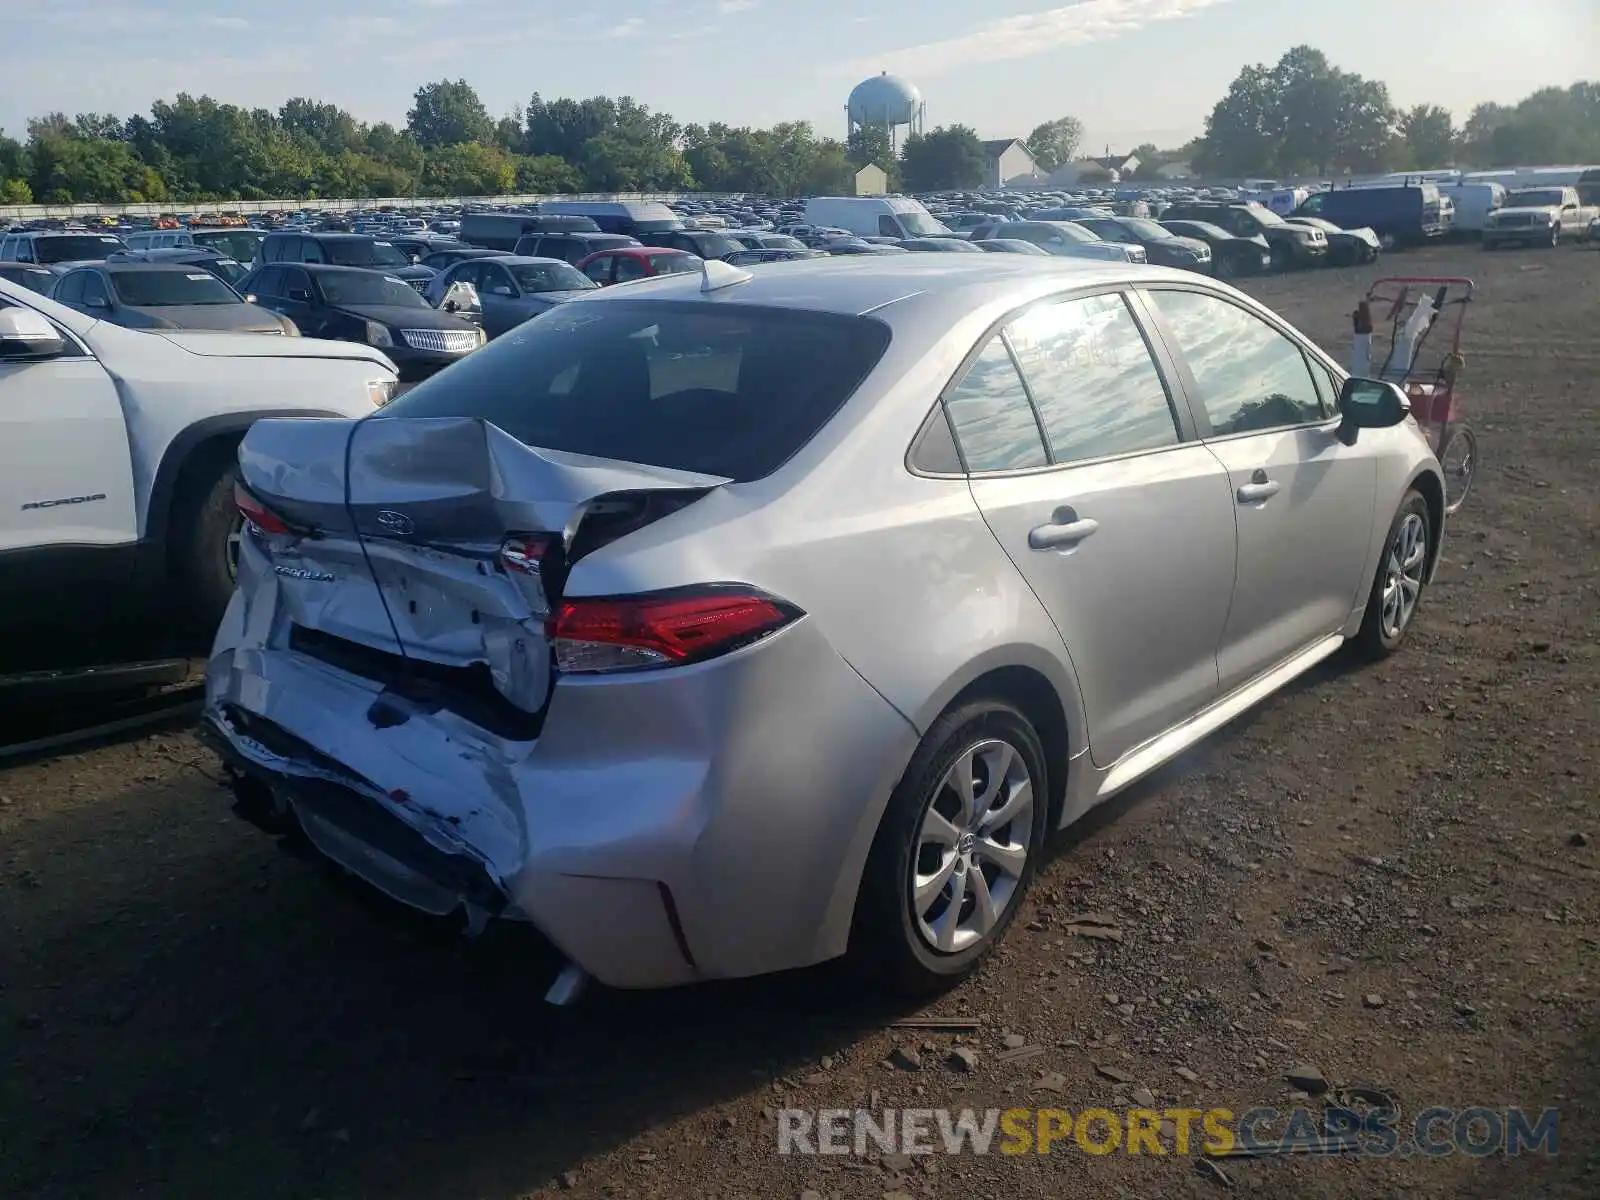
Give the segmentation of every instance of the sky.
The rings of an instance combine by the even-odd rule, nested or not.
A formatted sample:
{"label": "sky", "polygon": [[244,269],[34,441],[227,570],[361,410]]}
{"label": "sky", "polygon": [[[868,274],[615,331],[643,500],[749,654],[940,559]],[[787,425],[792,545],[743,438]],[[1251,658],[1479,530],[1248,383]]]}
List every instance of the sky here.
{"label": "sky", "polygon": [[52,111],[147,112],[153,100],[186,91],[250,107],[276,107],[296,94],[339,104],[364,120],[403,123],[416,87],[432,79],[466,77],[496,117],[538,92],[545,97],[627,94],[682,121],[762,126],[785,120],[809,120],[820,133],[843,137],[845,98],[859,80],[886,70],[916,83],[925,99],[927,126],[967,123],[985,138],[1024,137],[1041,121],[1075,114],[1086,126],[1085,151],[1125,150],[1145,141],[1172,148],[1201,132],[1205,116],[1245,64],[1273,61],[1295,44],[1314,44],[1340,68],[1387,82],[1396,104],[1440,103],[1462,120],[1479,101],[1514,102],[1538,87],[1600,77],[1600,2],[1590,0],[1341,0],[1327,5],[1268,0],[1011,0],[923,0],[898,6],[854,0],[351,0],[337,6],[305,0],[11,0],[0,44],[0,128],[20,136],[28,117]]}

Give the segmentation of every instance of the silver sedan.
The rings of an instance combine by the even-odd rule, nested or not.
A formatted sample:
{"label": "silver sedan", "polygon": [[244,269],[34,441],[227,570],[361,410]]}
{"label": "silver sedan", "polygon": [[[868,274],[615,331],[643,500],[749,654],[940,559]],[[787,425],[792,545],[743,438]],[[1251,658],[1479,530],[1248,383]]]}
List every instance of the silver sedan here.
{"label": "silver sedan", "polygon": [[568,999],[586,978],[635,989],[776,971],[847,953],[904,989],[935,990],[969,974],[1014,920],[1051,834],[1348,645],[1379,657],[1403,644],[1437,560],[1444,526],[1442,474],[1396,387],[1352,378],[1273,312],[1224,285],[1188,273],[1084,260],[976,254],[817,259],[757,273],[722,265],[582,296],[532,319],[366,420],[260,420],[242,443],[240,584],[209,659],[206,731],[235,774],[240,811],[266,829],[295,836],[396,899],[478,930],[495,916],[529,923],[570,960],[551,998]]}

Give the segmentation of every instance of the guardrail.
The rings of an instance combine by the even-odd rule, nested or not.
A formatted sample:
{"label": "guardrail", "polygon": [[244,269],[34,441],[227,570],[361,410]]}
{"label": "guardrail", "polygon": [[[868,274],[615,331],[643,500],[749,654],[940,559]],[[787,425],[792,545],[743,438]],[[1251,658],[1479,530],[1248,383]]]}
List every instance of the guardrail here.
{"label": "guardrail", "polygon": [[288,198],[253,200],[197,201],[126,204],[0,205],[0,217],[16,220],[127,215],[132,216],[158,216],[165,213],[232,213],[250,215],[271,212],[290,212],[308,208],[331,212],[353,212],[377,209],[410,209],[448,205],[504,206],[537,203],[543,201],[657,201],[670,203],[683,199],[718,200],[743,200],[749,193],[643,193],[525,194],[513,195],[440,197],[391,197],[356,199]]}

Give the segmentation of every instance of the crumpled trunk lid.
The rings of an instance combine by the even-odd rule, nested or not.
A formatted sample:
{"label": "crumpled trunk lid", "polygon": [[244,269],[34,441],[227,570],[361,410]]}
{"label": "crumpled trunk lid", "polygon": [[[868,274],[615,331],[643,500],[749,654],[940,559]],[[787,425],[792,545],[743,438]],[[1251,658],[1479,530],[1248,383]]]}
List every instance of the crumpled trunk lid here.
{"label": "crumpled trunk lid", "polygon": [[[616,508],[615,499],[682,492],[685,503],[727,479],[529,447],[482,418],[405,418],[377,415],[359,420],[265,419],[252,426],[238,450],[243,487],[298,532],[250,537],[270,560],[271,578],[240,585],[272,589],[280,647],[312,654],[338,668],[391,681],[413,703],[436,702],[493,728],[484,706],[495,694],[525,714],[542,710],[554,679],[544,620],[558,597],[571,546],[587,515]],[[501,553],[508,538],[519,536],[549,549],[544,558],[512,571]]]}

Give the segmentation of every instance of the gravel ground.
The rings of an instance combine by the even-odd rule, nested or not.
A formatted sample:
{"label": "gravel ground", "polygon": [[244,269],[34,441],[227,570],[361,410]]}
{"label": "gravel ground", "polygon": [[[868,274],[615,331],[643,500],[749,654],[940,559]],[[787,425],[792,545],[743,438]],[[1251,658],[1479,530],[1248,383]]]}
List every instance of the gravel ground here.
{"label": "gravel ground", "polygon": [[[837,970],[652,995],[595,994],[575,1011],[541,1005],[550,964],[528,961],[509,930],[468,945],[440,940],[313,865],[290,858],[229,814],[217,764],[187,733],[166,733],[0,774],[0,1195],[23,1197],[363,1197],[483,1200],[562,1194],[615,1197],[1163,1197],[1236,1193],[1304,1198],[1594,1196],[1600,1193],[1600,1037],[1595,976],[1600,945],[1600,802],[1597,798],[1596,454],[1600,417],[1600,252],[1436,249],[1394,257],[1384,271],[1476,274],[1484,290],[1470,321],[1463,389],[1487,459],[1406,652],[1375,668],[1321,670],[1063,837],[1010,941],[980,976],[924,1013],[971,1022],[959,1031],[892,1028],[909,1013],[869,1011]],[[1557,1157],[1307,1157],[1227,1161],[1219,1178],[1185,1155],[1092,1157],[1066,1144],[1047,1157],[778,1157],[773,1110],[789,1107],[1284,1107],[1295,1101],[1286,1074],[1306,1064],[1332,1083],[1380,1086],[1410,1115],[1429,1105],[1560,1108]],[[1365,269],[1267,279],[1248,286],[1343,357]]]}

